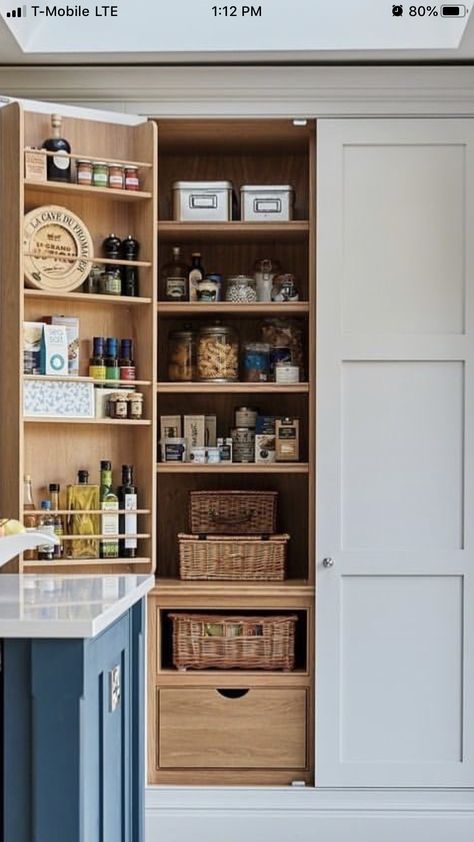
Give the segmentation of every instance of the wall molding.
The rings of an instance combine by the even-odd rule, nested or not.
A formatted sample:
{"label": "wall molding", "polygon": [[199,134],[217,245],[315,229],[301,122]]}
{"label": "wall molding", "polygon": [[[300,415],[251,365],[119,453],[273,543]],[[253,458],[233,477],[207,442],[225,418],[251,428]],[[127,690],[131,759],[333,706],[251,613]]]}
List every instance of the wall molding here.
{"label": "wall molding", "polygon": [[0,67],[0,93],[12,96],[56,101],[128,112],[161,116],[288,116],[301,115],[310,117],[339,116],[474,116],[474,66],[334,67],[191,67],[135,67],[73,66],[43,67]]}

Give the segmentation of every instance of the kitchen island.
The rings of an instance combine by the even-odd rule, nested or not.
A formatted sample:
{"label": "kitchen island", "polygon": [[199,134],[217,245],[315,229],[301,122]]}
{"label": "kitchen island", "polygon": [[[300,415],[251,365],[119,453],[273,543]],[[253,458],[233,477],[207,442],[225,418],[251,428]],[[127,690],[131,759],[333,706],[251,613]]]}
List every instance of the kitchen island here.
{"label": "kitchen island", "polygon": [[3,795],[3,842],[138,842],[143,841],[144,751],[144,598],[155,582],[152,575],[102,576],[6,575],[0,576],[0,637],[2,641]]}

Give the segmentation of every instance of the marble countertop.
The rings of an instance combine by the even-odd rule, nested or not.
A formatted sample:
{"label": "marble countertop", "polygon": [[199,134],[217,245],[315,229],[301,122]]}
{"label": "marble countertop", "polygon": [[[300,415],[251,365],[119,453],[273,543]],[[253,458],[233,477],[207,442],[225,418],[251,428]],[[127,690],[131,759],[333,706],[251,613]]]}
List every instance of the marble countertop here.
{"label": "marble countertop", "polygon": [[132,606],[144,597],[156,584],[152,575],[103,575],[87,576],[34,574],[12,575],[0,575],[0,638],[91,638],[102,632]]}

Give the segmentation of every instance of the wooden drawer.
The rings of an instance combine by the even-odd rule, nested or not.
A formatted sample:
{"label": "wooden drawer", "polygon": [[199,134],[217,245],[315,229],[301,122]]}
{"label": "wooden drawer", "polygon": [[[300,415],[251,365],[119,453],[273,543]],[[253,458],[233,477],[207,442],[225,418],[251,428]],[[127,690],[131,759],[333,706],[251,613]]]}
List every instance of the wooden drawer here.
{"label": "wooden drawer", "polygon": [[[213,688],[199,689],[176,689],[166,688],[159,691],[158,707],[159,713],[159,765],[161,769],[186,768],[227,769],[302,769],[306,768],[306,738],[307,692],[304,688],[279,689],[255,688],[246,691],[218,690]],[[242,693],[237,697],[228,697],[236,693]]]}

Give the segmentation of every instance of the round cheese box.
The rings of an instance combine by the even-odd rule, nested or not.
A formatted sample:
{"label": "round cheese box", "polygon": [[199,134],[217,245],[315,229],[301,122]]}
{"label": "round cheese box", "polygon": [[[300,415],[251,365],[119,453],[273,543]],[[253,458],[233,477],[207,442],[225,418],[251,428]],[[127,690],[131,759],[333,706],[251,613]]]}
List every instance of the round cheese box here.
{"label": "round cheese box", "polygon": [[64,207],[53,205],[46,205],[34,209],[25,215],[23,244],[24,250],[24,271],[26,284],[39,289],[60,292],[72,291],[81,285],[89,275],[93,256],[93,243],[89,230],[78,215]]}

